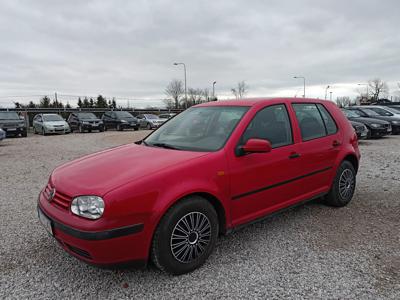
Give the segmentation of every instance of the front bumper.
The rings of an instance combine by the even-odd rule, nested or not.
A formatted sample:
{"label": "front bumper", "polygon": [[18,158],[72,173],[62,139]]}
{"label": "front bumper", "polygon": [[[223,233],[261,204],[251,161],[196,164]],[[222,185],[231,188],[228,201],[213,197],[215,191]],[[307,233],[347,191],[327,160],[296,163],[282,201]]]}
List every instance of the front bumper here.
{"label": "front bumper", "polygon": [[139,129],[139,124],[137,123],[121,123],[120,127],[121,126],[124,129]]}
{"label": "front bumper", "polygon": [[103,130],[104,128],[104,124],[81,124],[81,125],[84,130]]}
{"label": "front bumper", "polygon": [[45,127],[45,132],[48,133],[56,133],[61,134],[70,133],[71,131],[69,127],[68,128],[64,127],[60,127],[56,128],[58,127],[51,128]]}
{"label": "front bumper", "polygon": [[391,128],[389,131],[387,128],[372,128],[370,129],[371,131],[371,137],[380,137],[388,135],[390,135],[392,132]]}
{"label": "front bumper", "polygon": [[[71,226],[66,224],[60,220],[60,216],[67,218],[73,218],[72,213],[68,211],[62,211],[48,202],[41,193],[39,197],[38,206],[38,214],[43,214],[49,221],[51,229],[51,234],[58,242],[64,250],[73,256],[78,258],[90,264],[101,266],[106,266],[123,264],[133,262],[141,264],[145,264],[148,257],[148,245],[143,224],[135,224],[127,226],[97,231],[90,231]],[[92,220],[85,220],[81,221],[93,224]]]}
{"label": "front bumper", "polygon": [[26,132],[26,128],[24,127],[15,127],[11,128],[2,128],[5,132],[6,133],[6,137],[13,136],[17,136]]}

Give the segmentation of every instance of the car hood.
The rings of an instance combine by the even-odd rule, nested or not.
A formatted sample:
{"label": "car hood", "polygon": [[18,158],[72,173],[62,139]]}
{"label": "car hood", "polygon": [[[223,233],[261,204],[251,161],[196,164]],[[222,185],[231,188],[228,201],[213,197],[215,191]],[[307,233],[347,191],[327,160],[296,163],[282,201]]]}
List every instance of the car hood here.
{"label": "car hood", "polygon": [[55,188],[61,192],[72,197],[80,195],[93,195],[102,196],[113,189],[131,182],[139,180],[156,173],[166,168],[175,166],[188,161],[209,154],[206,152],[199,152],[183,151],[131,144],[107,150],[80,158],[56,168],[51,175],[51,181]]}
{"label": "car hood", "polygon": [[358,118],[349,118],[349,120],[359,122],[366,124],[376,123],[377,124],[387,124],[387,122],[383,120],[372,118],[360,117],[356,117]]}
{"label": "car hood", "polygon": [[52,126],[56,125],[54,126],[61,125],[66,125],[68,124],[64,121],[45,121],[44,124],[47,125],[54,125]]}
{"label": "car hood", "polygon": [[4,119],[0,119],[0,124],[6,124],[4,123],[11,124],[23,124],[25,123],[24,120],[16,119],[10,119],[12,120]]}

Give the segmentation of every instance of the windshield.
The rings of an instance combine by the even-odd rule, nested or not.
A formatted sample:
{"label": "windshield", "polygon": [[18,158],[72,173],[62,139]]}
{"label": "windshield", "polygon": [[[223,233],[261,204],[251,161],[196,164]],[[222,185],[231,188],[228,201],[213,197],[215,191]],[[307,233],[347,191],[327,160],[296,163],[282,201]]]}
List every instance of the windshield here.
{"label": "windshield", "polygon": [[7,120],[18,120],[20,119],[17,113],[15,112],[0,112],[0,119]]}
{"label": "windshield", "polygon": [[79,113],[77,114],[80,119],[97,119],[97,117],[92,113]]}
{"label": "windshield", "polygon": [[115,111],[114,113],[120,118],[130,119],[134,117],[128,112],[124,111]]}
{"label": "windshield", "polygon": [[145,144],[152,146],[157,146],[182,150],[203,151],[215,151],[223,147],[232,132],[249,107],[239,106],[216,106],[214,107],[197,107],[191,108],[178,115],[166,123],[147,138],[144,140]]}
{"label": "windshield", "polygon": [[346,117],[351,118],[361,117],[360,116],[356,111],[345,110],[342,110]]}
{"label": "windshield", "polygon": [[389,107],[388,106],[388,110],[390,108],[390,112],[391,110],[392,112],[397,114],[400,113],[400,106],[395,106],[397,107],[392,106],[394,107]]}
{"label": "windshield", "polygon": [[361,110],[369,116],[380,116],[380,114],[379,114],[373,110],[368,108],[364,108],[366,109]]}
{"label": "windshield", "polygon": [[[373,109],[371,106],[370,110],[371,109],[375,112],[381,115],[382,116],[392,116],[394,115],[390,112],[390,108],[389,107],[384,109],[379,107],[374,107]],[[394,113],[396,113],[395,111]]]}
{"label": "windshield", "polygon": [[43,115],[43,120],[46,121],[63,121],[63,118],[60,116],[56,114],[53,114],[49,115]]}
{"label": "windshield", "polygon": [[148,119],[159,119],[159,117],[155,115],[151,114],[145,114],[144,116]]}

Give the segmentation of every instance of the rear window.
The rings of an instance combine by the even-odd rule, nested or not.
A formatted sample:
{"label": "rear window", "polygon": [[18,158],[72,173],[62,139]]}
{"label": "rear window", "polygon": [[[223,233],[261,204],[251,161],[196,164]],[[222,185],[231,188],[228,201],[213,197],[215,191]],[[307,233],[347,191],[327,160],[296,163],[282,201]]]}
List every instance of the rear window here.
{"label": "rear window", "polygon": [[306,141],[322,137],[333,134],[337,132],[337,127],[335,122],[330,114],[323,105],[319,104],[306,103],[302,104],[294,104],[292,105],[295,111],[298,122],[300,128],[303,141]]}

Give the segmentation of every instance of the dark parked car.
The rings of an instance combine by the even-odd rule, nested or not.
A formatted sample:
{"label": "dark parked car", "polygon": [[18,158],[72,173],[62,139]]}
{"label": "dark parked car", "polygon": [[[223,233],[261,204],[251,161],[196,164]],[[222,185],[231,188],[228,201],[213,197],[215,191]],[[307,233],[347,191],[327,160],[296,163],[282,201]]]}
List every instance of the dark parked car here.
{"label": "dark parked car", "polygon": [[364,124],[367,128],[368,129],[367,138],[376,138],[384,136],[391,134],[392,128],[390,123],[386,121],[372,118],[370,117],[364,117],[356,110],[342,109],[343,112],[350,121],[353,121],[358,122]]}
{"label": "dark parked car", "polygon": [[399,112],[400,114],[400,105],[389,105],[387,106]]}
{"label": "dark parked car", "polygon": [[140,125],[141,128],[152,129],[157,128],[163,124],[167,119],[160,119],[157,115],[151,114],[141,114],[137,116],[137,117],[139,121]]}
{"label": "dark parked car", "polygon": [[378,119],[386,121],[390,123],[392,128],[392,134],[400,134],[400,118],[395,116],[383,115],[380,114],[375,111],[367,106],[366,107],[360,106],[352,106],[347,109],[355,111],[363,117]]}
{"label": "dark parked car", "polygon": [[369,131],[367,127],[363,124],[359,122],[351,121],[349,120],[357,135],[358,139],[366,139],[368,135],[368,131]]}
{"label": "dark parked car", "polygon": [[138,130],[139,128],[139,124],[138,119],[132,116],[129,112],[123,111],[108,111],[110,112],[105,112],[102,117],[102,118],[104,125],[105,130],[109,129],[110,128],[114,128],[120,131],[122,131],[125,129],[131,129]]}
{"label": "dark parked car", "polygon": [[76,113],[71,113],[67,121],[71,129],[71,131],[77,130],[82,133],[86,131],[90,132],[93,130],[97,130],[101,132],[104,131],[104,126],[103,121],[96,117],[93,113],[85,112],[80,112]]}
{"label": "dark parked car", "polygon": [[27,137],[27,130],[25,122],[16,112],[6,111],[0,111],[0,128],[1,128],[6,132],[6,136],[18,136]]}

